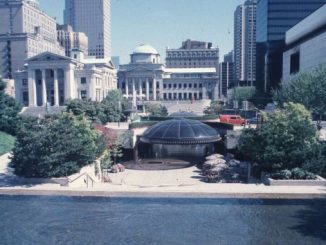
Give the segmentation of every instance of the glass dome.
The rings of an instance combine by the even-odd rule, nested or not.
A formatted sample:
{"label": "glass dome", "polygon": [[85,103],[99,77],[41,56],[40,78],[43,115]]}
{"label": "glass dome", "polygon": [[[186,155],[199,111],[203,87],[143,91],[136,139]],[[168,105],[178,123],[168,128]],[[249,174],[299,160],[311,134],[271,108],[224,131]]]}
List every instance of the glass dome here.
{"label": "glass dome", "polygon": [[169,120],[158,123],[147,130],[141,138],[141,141],[145,143],[156,144],[204,144],[216,142],[221,139],[219,133],[213,128],[199,121],[181,118],[177,119]]}

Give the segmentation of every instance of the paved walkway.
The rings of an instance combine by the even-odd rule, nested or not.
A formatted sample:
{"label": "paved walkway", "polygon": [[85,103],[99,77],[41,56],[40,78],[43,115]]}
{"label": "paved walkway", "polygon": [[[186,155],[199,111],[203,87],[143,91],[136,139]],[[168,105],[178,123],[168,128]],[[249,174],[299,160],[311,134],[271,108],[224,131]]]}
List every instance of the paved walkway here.
{"label": "paved walkway", "polygon": [[236,197],[263,197],[276,198],[285,197],[300,198],[304,196],[313,197],[317,196],[326,198],[326,186],[301,187],[291,186],[266,186],[262,184],[220,184],[216,183],[212,184],[204,183],[196,167],[175,170],[153,171],[130,170],[117,174],[110,174],[110,178],[112,179],[112,183],[108,184],[100,183],[90,190],[85,187],[75,188],[63,187],[58,184],[54,183],[35,184],[29,183],[22,183],[20,179],[13,175],[8,165],[9,161],[7,154],[0,157],[0,194],[34,194],[69,195],[96,195],[103,196],[120,195],[124,196],[143,195],[155,196],[160,195],[164,196],[169,195],[175,196],[176,195],[197,196],[206,195]]}

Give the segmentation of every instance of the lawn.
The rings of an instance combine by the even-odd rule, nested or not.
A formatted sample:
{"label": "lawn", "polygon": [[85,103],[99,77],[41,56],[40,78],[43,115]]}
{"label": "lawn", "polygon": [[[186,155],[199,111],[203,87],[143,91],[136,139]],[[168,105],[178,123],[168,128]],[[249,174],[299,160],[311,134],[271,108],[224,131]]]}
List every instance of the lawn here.
{"label": "lawn", "polygon": [[13,147],[15,142],[15,138],[12,136],[0,131],[0,156],[4,154],[5,153],[9,152]]}

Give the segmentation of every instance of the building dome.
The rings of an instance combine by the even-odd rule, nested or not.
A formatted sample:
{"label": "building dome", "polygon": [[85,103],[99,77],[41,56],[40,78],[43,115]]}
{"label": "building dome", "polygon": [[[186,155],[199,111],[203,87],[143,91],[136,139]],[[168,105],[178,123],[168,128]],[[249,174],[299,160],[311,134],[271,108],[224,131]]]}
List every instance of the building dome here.
{"label": "building dome", "polygon": [[199,121],[181,118],[179,119],[174,119],[165,121],[158,123],[147,130],[141,138],[141,141],[145,143],[156,144],[175,144],[173,145],[182,144],[205,144],[217,142],[221,139],[219,133],[213,128]]}
{"label": "building dome", "polygon": [[146,44],[142,44],[138,46],[133,52],[133,54],[155,54],[155,55],[159,54],[157,50],[150,45]]}

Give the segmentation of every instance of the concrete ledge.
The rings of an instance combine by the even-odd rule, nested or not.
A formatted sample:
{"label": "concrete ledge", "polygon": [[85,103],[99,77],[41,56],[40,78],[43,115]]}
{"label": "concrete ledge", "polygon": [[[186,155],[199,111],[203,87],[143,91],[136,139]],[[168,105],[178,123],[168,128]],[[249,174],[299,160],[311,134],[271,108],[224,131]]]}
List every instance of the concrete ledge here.
{"label": "concrete ledge", "polygon": [[316,180],[275,180],[271,178],[265,176],[262,181],[265,185],[274,186],[326,186],[326,179],[325,179],[321,177],[319,176],[318,175]]}
{"label": "concrete ledge", "polygon": [[52,196],[75,197],[95,197],[128,198],[206,198],[213,199],[211,198],[226,199],[293,199],[326,199],[326,194],[310,193],[222,193],[214,193],[192,192],[189,193],[185,192],[161,192],[163,193],[155,192],[127,192],[129,191],[123,192],[95,191],[66,190],[50,190],[16,189],[0,189],[0,200],[2,195],[9,196]]}

